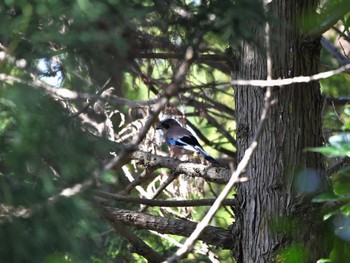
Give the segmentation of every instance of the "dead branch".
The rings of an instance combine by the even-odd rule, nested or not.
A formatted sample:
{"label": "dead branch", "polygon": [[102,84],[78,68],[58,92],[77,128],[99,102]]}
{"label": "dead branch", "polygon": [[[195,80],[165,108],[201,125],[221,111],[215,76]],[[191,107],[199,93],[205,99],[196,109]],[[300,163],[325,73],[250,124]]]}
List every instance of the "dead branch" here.
{"label": "dead branch", "polygon": [[[163,190],[177,178],[177,175],[176,175],[172,173],[166,179],[160,186],[153,194],[151,197],[151,199],[155,199]],[[141,209],[141,212],[143,212],[147,210],[148,206],[148,204]]]}
{"label": "dead branch", "polygon": [[230,169],[223,167],[217,167],[207,166],[200,164],[191,163],[185,162],[180,161],[173,158],[156,155],[149,153],[141,151],[136,151],[131,155],[131,159],[137,160],[139,164],[144,166],[148,168],[167,168],[171,169],[172,173],[177,174],[185,174],[192,177],[202,177],[208,181],[213,182],[220,184],[226,184],[229,180],[231,173]]}
{"label": "dead branch", "polygon": [[110,209],[104,209],[103,213],[103,217],[109,222],[118,234],[119,234],[129,241],[132,245],[135,251],[134,252],[144,257],[150,262],[161,262],[165,259],[150,247],[141,239],[137,236],[118,220],[114,218],[116,217],[108,210]]}
{"label": "dead branch", "polygon": [[[130,203],[147,205],[149,206],[172,207],[179,207],[202,206],[210,206],[214,203],[216,199],[210,199],[188,200],[155,200],[142,198],[138,198],[120,195],[121,194],[112,194],[107,192],[99,191],[94,191],[94,192],[97,196],[102,197],[108,199]],[[227,205],[233,206],[237,204],[235,199],[225,199],[222,204],[226,206]]]}
{"label": "dead branch", "polygon": [[[166,217],[159,217],[144,213],[127,210],[111,207],[104,207],[105,213],[109,220],[111,220],[117,224],[121,222],[123,224],[141,229],[153,230],[165,234],[170,234],[184,236],[188,237],[192,233],[196,227],[197,223],[185,220],[165,218]],[[231,249],[234,243],[231,237],[230,231],[219,227],[207,226],[199,237],[199,239],[208,244],[218,246],[224,249]]]}

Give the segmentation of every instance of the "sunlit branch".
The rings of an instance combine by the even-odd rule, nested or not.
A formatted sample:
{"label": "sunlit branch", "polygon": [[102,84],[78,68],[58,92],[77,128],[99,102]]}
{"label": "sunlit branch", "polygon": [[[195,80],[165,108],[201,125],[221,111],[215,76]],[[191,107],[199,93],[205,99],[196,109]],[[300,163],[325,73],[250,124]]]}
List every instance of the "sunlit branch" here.
{"label": "sunlit branch", "polygon": [[[94,191],[94,194],[100,197],[113,200],[120,201],[128,203],[139,204],[150,206],[169,207],[185,207],[206,206],[210,206],[214,203],[215,199],[210,199],[188,200],[156,200],[150,199],[140,198],[125,196],[118,194],[112,194],[107,192],[99,191]],[[236,199],[226,199],[222,204],[226,206],[231,206],[236,205]]]}
{"label": "sunlit branch", "polygon": [[[154,216],[149,214],[137,212],[129,210],[121,209],[113,207],[108,207],[104,206],[104,209],[108,212],[109,220],[115,220],[117,223],[120,222],[125,225],[135,227],[139,229],[152,230],[165,234],[171,234],[185,236],[189,236],[193,231],[196,227],[197,223],[186,220],[168,218],[164,217]],[[199,239],[209,244],[221,247],[225,249],[230,249],[234,243],[232,239],[230,231],[226,229],[219,227],[207,226],[204,230]]]}
{"label": "sunlit branch", "polygon": [[199,164],[184,162],[177,160],[173,158],[156,155],[149,153],[140,151],[136,151],[131,154],[131,159],[136,160],[138,164],[155,169],[156,168],[169,168],[174,175],[183,174],[194,177],[201,177],[208,181],[213,182],[220,184],[224,184],[228,182],[231,172],[229,169],[222,167],[212,167]]}
{"label": "sunlit branch", "polygon": [[334,70],[324,72],[309,76],[301,76],[290,78],[283,79],[279,80],[234,80],[229,82],[233,85],[246,86],[268,87],[269,86],[285,86],[297,83],[307,83],[312,81],[316,81],[322,79],[326,79],[341,73],[350,69],[350,63],[346,65]]}
{"label": "sunlit branch", "polygon": [[[150,199],[154,199],[161,194],[162,191],[177,178],[177,175],[171,173],[166,179],[153,194]],[[149,205],[145,205],[140,211],[141,212],[143,212],[147,210],[148,206]]]}
{"label": "sunlit branch", "polygon": [[[132,183],[133,183],[134,179],[130,171],[129,170],[127,165],[125,165],[121,167],[123,171],[126,178]],[[150,194],[142,187],[138,184],[134,184],[136,189],[142,197],[143,196],[144,196],[148,198],[151,198]],[[145,171],[148,169],[144,170]]]}
{"label": "sunlit branch", "polygon": [[151,176],[154,169],[150,167],[147,167],[147,169],[143,170],[141,174],[126,186],[123,190],[118,193],[123,196],[129,194],[132,190],[143,182],[154,177],[155,176]]}

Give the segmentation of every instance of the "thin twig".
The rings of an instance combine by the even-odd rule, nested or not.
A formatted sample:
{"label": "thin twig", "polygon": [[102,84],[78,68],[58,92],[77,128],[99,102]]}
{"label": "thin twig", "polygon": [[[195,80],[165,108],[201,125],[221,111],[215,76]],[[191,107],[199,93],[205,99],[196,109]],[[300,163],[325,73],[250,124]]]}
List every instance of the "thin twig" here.
{"label": "thin twig", "polygon": [[91,106],[98,100],[99,100],[103,92],[108,88],[108,84],[110,83],[111,79],[110,77],[105,83],[101,89],[97,92],[96,96],[95,96],[81,109],[75,113],[71,116],[69,117],[74,118],[78,116],[85,111]]}
{"label": "thin twig", "polygon": [[150,176],[155,169],[151,168],[146,168],[148,169],[143,170],[140,175],[128,184],[123,190],[119,192],[119,195],[126,195],[130,193],[135,187],[139,185],[146,180],[152,178],[151,176]]}
{"label": "thin twig", "polygon": [[[172,173],[171,173],[163,183],[156,191],[152,196],[151,199],[155,199],[165,188],[177,178],[177,175],[176,175]],[[145,205],[140,211],[141,212],[143,212],[147,210],[148,206],[149,205]]]}
{"label": "thin twig", "polygon": [[348,157],[344,157],[346,158],[343,158],[326,169],[325,174],[328,176],[330,176],[345,167],[345,166],[350,164],[350,158]]}

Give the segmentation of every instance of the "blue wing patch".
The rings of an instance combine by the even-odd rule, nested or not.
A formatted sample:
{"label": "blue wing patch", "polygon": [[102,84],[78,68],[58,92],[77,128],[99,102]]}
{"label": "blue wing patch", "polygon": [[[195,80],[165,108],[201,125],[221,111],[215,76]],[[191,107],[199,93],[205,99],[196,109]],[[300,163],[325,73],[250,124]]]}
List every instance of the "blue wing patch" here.
{"label": "blue wing patch", "polygon": [[168,138],[167,139],[167,143],[173,146],[176,146],[181,147],[186,146],[186,143],[185,143],[178,139]]}

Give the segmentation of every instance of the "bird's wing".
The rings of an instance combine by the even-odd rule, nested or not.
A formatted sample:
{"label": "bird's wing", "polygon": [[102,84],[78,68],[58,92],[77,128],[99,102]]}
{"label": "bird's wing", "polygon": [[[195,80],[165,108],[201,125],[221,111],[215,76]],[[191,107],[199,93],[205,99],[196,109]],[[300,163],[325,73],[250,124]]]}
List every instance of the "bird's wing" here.
{"label": "bird's wing", "polygon": [[195,148],[197,147],[200,147],[196,138],[192,136],[184,136],[180,138],[175,139],[168,136],[167,139],[167,143],[173,146],[176,146],[180,148],[186,149],[186,150],[198,152],[199,151]]}

